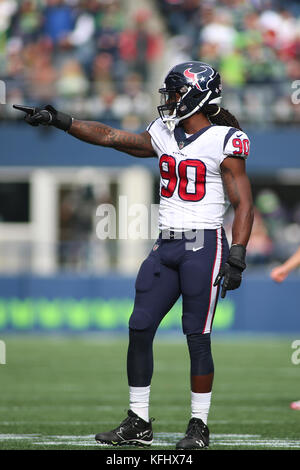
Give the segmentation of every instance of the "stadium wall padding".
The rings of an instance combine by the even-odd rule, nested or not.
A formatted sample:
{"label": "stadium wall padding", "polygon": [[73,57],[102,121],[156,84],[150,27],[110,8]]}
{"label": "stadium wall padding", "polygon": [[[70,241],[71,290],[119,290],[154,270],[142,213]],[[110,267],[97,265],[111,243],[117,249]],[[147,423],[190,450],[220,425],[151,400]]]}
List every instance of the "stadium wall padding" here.
{"label": "stadium wall padding", "polygon": [[[0,276],[0,333],[17,332],[63,332],[68,333],[98,331],[106,332],[127,331],[128,320],[133,306],[135,279],[113,275],[102,277],[70,275],[65,274],[51,277],[39,277],[28,275]],[[300,278],[296,276],[288,278],[283,284],[276,284],[263,274],[247,274],[239,290],[228,292],[224,300],[220,298],[214,321],[214,332],[230,332],[290,334],[300,333],[300,309],[299,294]],[[161,330],[181,332],[181,303],[179,300],[161,324]]]}
{"label": "stadium wall padding", "polygon": [[[73,138],[65,133],[53,128],[44,128],[34,129],[21,122],[16,124],[10,123],[2,123],[0,127],[1,145],[1,155],[0,166],[12,167],[19,166],[45,167],[58,166],[95,166],[124,167],[137,164],[137,159],[111,149],[90,145]],[[247,161],[248,172],[264,173],[269,175],[283,168],[300,168],[299,159],[299,131],[292,127],[279,127],[271,129],[263,128],[259,130],[245,129],[249,136],[251,141],[250,155]],[[157,170],[157,159],[147,158],[139,162],[150,169]]]}

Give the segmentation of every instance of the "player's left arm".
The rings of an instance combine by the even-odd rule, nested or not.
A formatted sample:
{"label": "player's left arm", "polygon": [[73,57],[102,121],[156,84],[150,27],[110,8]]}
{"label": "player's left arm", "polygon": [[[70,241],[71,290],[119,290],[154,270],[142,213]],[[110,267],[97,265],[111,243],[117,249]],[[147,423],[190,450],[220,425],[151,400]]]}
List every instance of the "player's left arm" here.
{"label": "player's left arm", "polygon": [[224,186],[225,189],[231,204],[234,210],[234,218],[232,228],[232,245],[241,245],[246,248],[251,232],[254,217],[252,195],[251,186],[246,171],[245,159],[234,156],[225,158],[221,165],[221,174]]}
{"label": "player's left arm", "polygon": [[227,194],[234,211],[234,218],[232,228],[232,243],[228,258],[215,279],[214,286],[220,284],[223,278],[221,297],[224,298],[227,290],[233,290],[240,286],[242,279],[242,273],[246,267],[246,247],[251,233],[254,217],[251,186],[246,172],[244,159],[236,156],[228,156],[221,164],[221,174],[225,190]]}

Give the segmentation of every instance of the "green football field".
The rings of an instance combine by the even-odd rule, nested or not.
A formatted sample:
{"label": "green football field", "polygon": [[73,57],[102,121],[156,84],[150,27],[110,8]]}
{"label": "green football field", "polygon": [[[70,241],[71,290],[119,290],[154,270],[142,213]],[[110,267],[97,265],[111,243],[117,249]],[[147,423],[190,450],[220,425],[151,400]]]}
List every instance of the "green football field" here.
{"label": "green football field", "polygon": [[[94,443],[94,433],[112,429],[125,417],[128,406],[128,394],[126,374],[127,336],[106,336],[102,335],[55,337],[51,336],[16,336],[2,335],[1,339],[6,343],[6,365],[0,365],[0,449],[74,449],[95,450],[110,449]],[[266,337],[232,336],[224,337],[216,335],[213,339],[213,350],[215,365],[215,377],[213,398],[208,424],[211,431],[211,450],[266,449],[300,449],[300,411],[294,411],[289,408],[290,401],[300,400],[300,366],[292,363],[292,342],[298,337]],[[174,450],[176,441],[184,434],[190,416],[189,366],[185,337],[161,335],[156,338],[154,350],[155,366],[151,392],[151,404],[150,415],[154,417],[154,443],[150,449]],[[120,450],[129,450],[126,446]]]}

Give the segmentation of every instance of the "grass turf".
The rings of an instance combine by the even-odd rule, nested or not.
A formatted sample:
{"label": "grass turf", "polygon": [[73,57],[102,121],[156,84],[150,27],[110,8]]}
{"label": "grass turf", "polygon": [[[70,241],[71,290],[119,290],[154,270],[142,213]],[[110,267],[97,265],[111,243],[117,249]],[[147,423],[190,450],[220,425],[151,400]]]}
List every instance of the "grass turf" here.
{"label": "grass turf", "polygon": [[[7,363],[0,366],[1,393],[0,398],[0,449],[73,449],[97,450],[108,449],[94,443],[93,437],[95,433],[112,429],[125,417],[128,406],[128,392],[126,372],[127,337],[86,336],[70,337],[32,336],[1,336],[6,344]],[[215,366],[215,378],[212,404],[208,422],[211,433],[211,449],[300,449],[300,412],[289,409],[289,402],[300,399],[300,365],[293,365],[291,361],[293,338],[257,337],[224,337],[215,335],[212,341]],[[185,339],[181,337],[158,336],[154,345],[155,367],[152,384],[150,415],[156,418],[153,424],[155,442],[151,449],[174,449],[174,444],[185,430],[190,416],[189,363]]]}

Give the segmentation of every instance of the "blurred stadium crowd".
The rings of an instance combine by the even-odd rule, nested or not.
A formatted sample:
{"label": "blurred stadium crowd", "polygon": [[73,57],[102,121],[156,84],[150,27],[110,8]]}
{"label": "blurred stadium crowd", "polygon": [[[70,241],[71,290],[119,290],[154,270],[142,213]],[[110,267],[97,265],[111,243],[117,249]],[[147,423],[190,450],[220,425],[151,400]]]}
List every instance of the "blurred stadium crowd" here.
{"label": "blurred stadium crowd", "polygon": [[245,122],[278,123],[300,122],[299,109],[291,105],[291,82],[300,78],[300,5],[298,1],[286,0],[205,0],[200,2],[196,0],[157,0],[157,4],[164,17],[177,48],[182,53],[182,58],[186,57],[204,61],[213,65],[220,71],[226,91],[224,95],[224,103]]}
{"label": "blurred stadium crowd", "polygon": [[[77,111],[81,117],[119,121],[126,127],[140,127],[153,113],[152,95],[153,87],[151,72],[163,57],[165,64],[193,59],[205,61],[214,65],[220,70],[225,90],[224,103],[244,122],[290,124],[300,122],[299,108],[291,104],[291,83],[300,77],[300,2],[289,0],[152,0],[147,11],[138,5],[134,14],[130,16],[127,11],[126,2],[119,0],[0,0],[0,74],[7,86],[7,102],[40,103],[50,102],[67,111]],[[160,16],[162,27],[160,32],[151,30],[151,17],[155,4]],[[8,117],[15,118],[16,114],[12,112]]]}
{"label": "blurred stadium crowd", "polygon": [[[149,12],[142,9],[137,10],[131,18],[126,11],[127,2],[119,0],[25,0],[21,2],[14,0],[0,0],[0,71],[7,87],[7,102],[40,103],[50,102],[65,110],[79,113],[82,117],[98,119],[128,121],[128,125],[138,126],[147,119],[151,105],[150,95],[147,91],[151,64],[161,52],[162,43],[161,38],[149,31]],[[13,112],[10,117],[16,117]]]}

